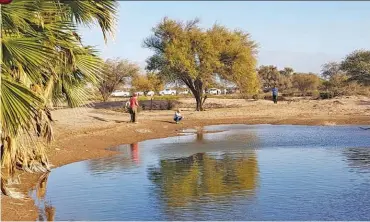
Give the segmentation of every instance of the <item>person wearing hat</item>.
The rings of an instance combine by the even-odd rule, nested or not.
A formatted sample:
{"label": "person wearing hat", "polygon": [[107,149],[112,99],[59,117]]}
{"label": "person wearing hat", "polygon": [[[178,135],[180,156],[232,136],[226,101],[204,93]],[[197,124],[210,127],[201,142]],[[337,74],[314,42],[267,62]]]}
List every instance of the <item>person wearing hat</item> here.
{"label": "person wearing hat", "polygon": [[137,93],[133,93],[135,94],[130,98],[129,103],[130,101],[130,110],[131,118],[131,122],[135,123],[139,123],[137,121],[137,116],[138,104],[139,106],[138,101],[138,97]]}

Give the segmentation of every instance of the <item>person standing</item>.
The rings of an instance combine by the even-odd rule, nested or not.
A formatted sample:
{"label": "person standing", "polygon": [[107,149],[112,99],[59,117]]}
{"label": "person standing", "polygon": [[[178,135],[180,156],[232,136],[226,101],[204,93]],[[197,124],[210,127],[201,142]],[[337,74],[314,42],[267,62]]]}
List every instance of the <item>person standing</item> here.
{"label": "person standing", "polygon": [[273,99],[274,104],[277,104],[278,90],[278,89],[275,85],[272,89],[272,93]]}
{"label": "person standing", "polygon": [[130,103],[130,110],[131,118],[131,122],[135,123],[139,123],[137,121],[137,114],[139,103],[138,105],[138,100],[137,93],[134,93],[133,97],[131,97],[129,101]]}

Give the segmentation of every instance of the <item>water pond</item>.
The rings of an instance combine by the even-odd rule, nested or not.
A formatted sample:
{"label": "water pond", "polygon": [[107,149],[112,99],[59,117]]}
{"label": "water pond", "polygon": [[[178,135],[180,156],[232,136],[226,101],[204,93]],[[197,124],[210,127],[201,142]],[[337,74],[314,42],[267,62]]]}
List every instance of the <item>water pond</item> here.
{"label": "water pond", "polygon": [[39,220],[46,220],[51,217],[57,220],[240,220],[370,220],[370,130],[364,130],[356,126],[326,126],[221,125],[204,127],[203,131],[195,130],[184,131],[184,135],[162,139],[150,140],[134,144],[115,147],[121,154],[111,157],[78,162],[54,169],[31,194],[39,207],[40,215]]}

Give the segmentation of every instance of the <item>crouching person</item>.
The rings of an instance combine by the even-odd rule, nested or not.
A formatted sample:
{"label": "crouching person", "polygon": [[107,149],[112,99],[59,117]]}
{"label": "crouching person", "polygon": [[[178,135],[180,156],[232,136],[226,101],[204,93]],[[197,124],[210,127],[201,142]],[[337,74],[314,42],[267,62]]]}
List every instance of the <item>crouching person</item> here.
{"label": "crouching person", "polygon": [[177,125],[183,118],[183,117],[181,113],[181,110],[179,109],[175,112],[174,119],[174,120],[176,123]]}

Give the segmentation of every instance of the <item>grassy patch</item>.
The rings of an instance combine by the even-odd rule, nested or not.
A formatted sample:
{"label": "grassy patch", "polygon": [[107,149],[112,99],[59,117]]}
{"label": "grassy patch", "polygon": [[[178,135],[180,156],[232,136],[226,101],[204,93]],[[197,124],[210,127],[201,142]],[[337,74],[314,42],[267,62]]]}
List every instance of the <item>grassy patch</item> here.
{"label": "grassy patch", "polygon": [[163,96],[156,96],[152,97],[146,96],[148,97],[144,96],[139,96],[139,101],[144,101],[151,100],[153,97],[153,100],[179,100],[180,97],[175,95],[165,95]]}

